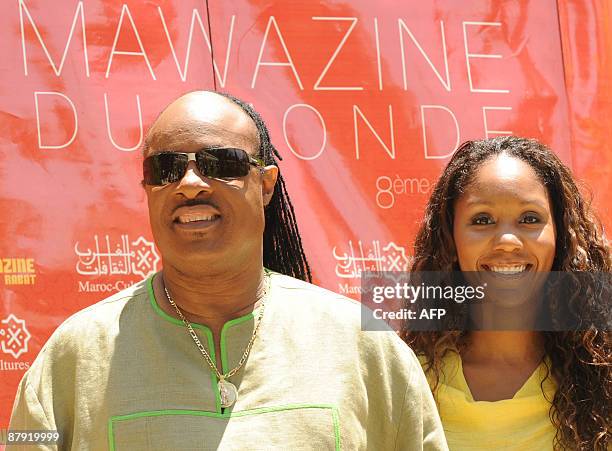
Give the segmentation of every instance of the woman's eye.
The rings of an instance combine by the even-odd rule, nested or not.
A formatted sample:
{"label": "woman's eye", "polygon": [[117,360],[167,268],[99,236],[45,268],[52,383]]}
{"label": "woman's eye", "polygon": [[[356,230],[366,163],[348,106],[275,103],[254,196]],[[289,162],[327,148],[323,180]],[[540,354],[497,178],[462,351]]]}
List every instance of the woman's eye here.
{"label": "woman's eye", "polygon": [[526,224],[535,224],[540,222],[540,220],[538,216],[533,214],[528,214],[523,217],[520,222]]}
{"label": "woman's eye", "polygon": [[491,217],[487,215],[478,215],[472,219],[472,224],[475,225],[486,225],[493,224],[493,221]]}

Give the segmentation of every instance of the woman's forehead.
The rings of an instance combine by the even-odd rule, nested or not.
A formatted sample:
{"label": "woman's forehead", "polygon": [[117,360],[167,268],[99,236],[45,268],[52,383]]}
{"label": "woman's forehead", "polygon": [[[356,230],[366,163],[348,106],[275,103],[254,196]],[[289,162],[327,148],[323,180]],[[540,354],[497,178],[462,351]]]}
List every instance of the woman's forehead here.
{"label": "woman's forehead", "polygon": [[490,203],[497,199],[503,198],[508,199],[514,199],[522,203],[541,203],[545,200],[548,205],[548,191],[535,171],[527,162],[509,155],[503,154],[494,157],[486,161],[477,168],[471,181],[464,191],[464,200],[470,203]]}
{"label": "woman's forehead", "polygon": [[501,184],[501,185],[533,187],[538,185],[544,188],[543,184],[540,178],[533,168],[526,162],[516,157],[505,154],[501,154],[493,157],[482,163],[476,170],[473,176],[471,185],[480,186]]}

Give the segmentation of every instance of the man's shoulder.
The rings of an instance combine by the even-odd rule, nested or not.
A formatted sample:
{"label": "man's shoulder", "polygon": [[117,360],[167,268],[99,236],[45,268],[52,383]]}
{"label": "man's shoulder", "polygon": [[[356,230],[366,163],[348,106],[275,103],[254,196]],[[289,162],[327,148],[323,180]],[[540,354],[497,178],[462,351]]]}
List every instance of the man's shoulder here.
{"label": "man's shoulder", "polygon": [[76,368],[84,362],[95,362],[102,361],[112,354],[113,344],[120,331],[122,324],[127,316],[131,322],[136,321],[138,316],[142,316],[143,307],[148,296],[148,280],[143,280],[128,288],[110,296],[73,314],[60,324],[43,346],[34,362],[24,376],[25,380],[34,381],[36,387],[49,378],[68,378],[69,374],[76,374]]}
{"label": "man's shoulder", "polygon": [[272,286],[275,309],[296,330],[301,328],[310,329],[320,334],[332,333],[336,335],[339,341],[342,337],[347,342],[351,341],[365,352],[368,348],[374,352],[386,352],[408,358],[412,362],[417,362],[413,352],[391,329],[383,330],[369,331],[367,321],[371,315],[363,316],[366,321],[362,322],[362,307],[360,302],[346,297],[323,288],[288,276],[274,273],[272,277]]}
{"label": "man's shoulder", "polygon": [[294,311],[303,309],[316,314],[324,313],[349,315],[353,318],[360,318],[360,303],[354,300],[316,285],[288,276],[276,273],[272,273],[272,296],[286,307]]}
{"label": "man's shoulder", "polygon": [[113,329],[118,326],[119,319],[126,309],[131,309],[143,302],[134,302],[137,301],[142,301],[148,298],[148,280],[145,279],[96,303],[89,306],[73,314],[60,324],[51,337],[46,345],[63,345],[77,337],[91,336],[93,334],[103,334],[112,333]]}

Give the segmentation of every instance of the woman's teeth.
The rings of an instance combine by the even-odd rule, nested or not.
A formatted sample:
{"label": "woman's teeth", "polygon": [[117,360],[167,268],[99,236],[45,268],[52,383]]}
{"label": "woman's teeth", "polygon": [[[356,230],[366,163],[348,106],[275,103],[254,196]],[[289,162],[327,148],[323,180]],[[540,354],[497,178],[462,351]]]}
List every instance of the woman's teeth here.
{"label": "woman's teeth", "polygon": [[527,265],[515,265],[513,266],[490,266],[489,268],[491,271],[507,275],[517,274],[522,272],[526,270]]}

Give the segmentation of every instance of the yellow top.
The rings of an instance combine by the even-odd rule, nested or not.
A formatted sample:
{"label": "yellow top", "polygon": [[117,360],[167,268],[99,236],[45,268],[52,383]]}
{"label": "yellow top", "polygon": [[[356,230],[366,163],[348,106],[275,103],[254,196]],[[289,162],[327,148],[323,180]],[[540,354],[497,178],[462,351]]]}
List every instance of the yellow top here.
{"label": "yellow top", "polygon": [[512,398],[493,402],[485,401],[475,401],[464,376],[461,360],[457,353],[448,353],[443,362],[443,370],[437,390],[436,399],[450,451],[479,450],[507,450],[526,451],[531,450],[544,451],[553,449],[553,440],[556,430],[549,418],[549,412],[556,387],[551,376],[547,377],[547,369],[545,361],[539,366]]}

